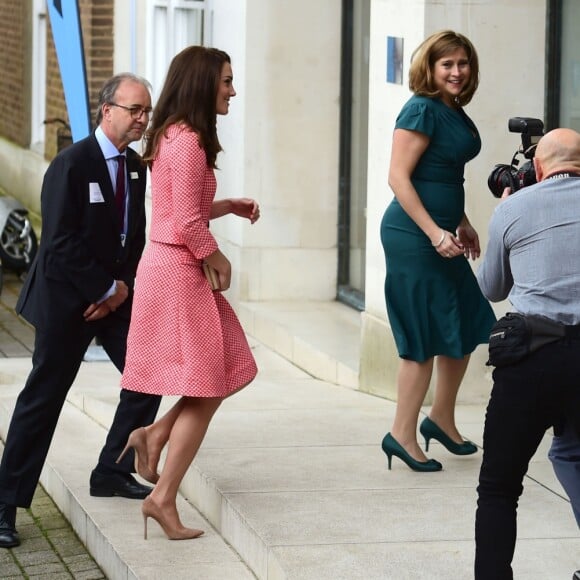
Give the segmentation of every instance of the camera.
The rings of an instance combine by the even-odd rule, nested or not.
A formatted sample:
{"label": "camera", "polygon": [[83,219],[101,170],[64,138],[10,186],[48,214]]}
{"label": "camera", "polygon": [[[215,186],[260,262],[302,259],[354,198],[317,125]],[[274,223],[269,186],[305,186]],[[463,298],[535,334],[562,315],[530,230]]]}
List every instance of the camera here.
{"label": "camera", "polygon": [[[495,165],[488,179],[488,186],[491,192],[495,197],[500,198],[505,188],[510,187],[512,193],[522,188],[536,183],[536,176],[532,160],[534,156],[537,144],[544,133],[544,126],[542,121],[536,118],[520,117],[513,117],[508,120],[508,128],[510,132],[521,133],[521,147],[515,152],[510,165],[500,164]],[[521,154],[527,161],[518,168]]]}

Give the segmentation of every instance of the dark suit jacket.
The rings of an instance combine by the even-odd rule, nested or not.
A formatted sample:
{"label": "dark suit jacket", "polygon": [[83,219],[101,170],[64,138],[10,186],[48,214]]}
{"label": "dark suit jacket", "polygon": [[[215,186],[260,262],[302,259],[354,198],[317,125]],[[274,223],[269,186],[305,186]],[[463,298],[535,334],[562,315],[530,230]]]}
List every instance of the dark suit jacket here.
{"label": "dark suit jacket", "polygon": [[[124,280],[130,290],[129,299],[113,314],[129,318],[132,299],[132,291],[137,265],[145,244],[145,210],[146,168],[134,150],[127,148],[127,171],[129,187],[128,231],[124,247],[121,242],[120,225],[114,199],[114,193],[105,159],[94,134],[64,149],[50,164],[44,177],[41,194],[42,234],[38,252],[29,272],[15,310],[39,330],[50,331],[60,328],[65,332],[67,328],[83,323],[83,312],[90,304],[98,301],[111,287],[115,279]],[[102,201],[98,201],[98,189],[102,194]]]}

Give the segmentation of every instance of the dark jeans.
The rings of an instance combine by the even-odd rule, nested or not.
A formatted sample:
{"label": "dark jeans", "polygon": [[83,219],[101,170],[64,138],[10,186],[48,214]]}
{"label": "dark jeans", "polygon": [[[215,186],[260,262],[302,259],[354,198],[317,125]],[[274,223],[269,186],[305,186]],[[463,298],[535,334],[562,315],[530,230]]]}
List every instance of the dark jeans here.
{"label": "dark jeans", "polygon": [[483,443],[484,451],[479,480],[475,532],[476,547],[475,564],[475,580],[513,580],[511,565],[517,536],[516,513],[519,498],[523,490],[523,481],[530,461],[548,428],[562,425],[567,416],[570,421],[576,418],[580,404],[580,338],[562,340],[545,346],[518,364],[503,368],[496,368],[493,373],[494,384],[486,415]]}

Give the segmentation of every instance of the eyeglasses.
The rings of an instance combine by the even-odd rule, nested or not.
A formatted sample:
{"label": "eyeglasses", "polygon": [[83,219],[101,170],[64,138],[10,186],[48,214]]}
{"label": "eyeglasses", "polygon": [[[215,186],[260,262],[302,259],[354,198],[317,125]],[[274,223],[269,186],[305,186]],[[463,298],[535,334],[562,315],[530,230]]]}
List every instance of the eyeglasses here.
{"label": "eyeglasses", "polygon": [[137,105],[133,106],[127,106],[111,102],[109,105],[121,108],[129,112],[130,116],[134,119],[138,119],[144,114],[148,116],[152,113],[152,107],[142,107]]}

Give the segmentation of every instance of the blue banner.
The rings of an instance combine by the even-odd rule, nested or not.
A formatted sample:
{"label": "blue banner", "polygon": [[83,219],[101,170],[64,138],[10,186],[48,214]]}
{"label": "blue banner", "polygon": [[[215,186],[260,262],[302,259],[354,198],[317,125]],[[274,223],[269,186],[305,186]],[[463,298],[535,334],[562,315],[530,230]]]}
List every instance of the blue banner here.
{"label": "blue banner", "polygon": [[78,0],[48,0],[47,4],[50,21],[64,92],[73,141],[77,141],[87,136],[91,131],[91,119],[81,26]]}

